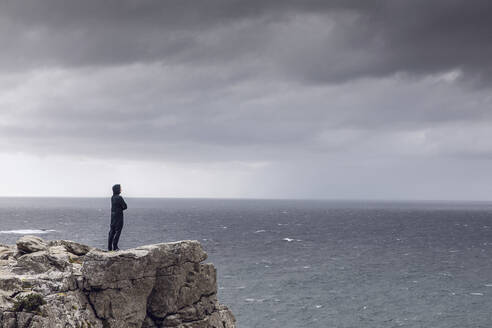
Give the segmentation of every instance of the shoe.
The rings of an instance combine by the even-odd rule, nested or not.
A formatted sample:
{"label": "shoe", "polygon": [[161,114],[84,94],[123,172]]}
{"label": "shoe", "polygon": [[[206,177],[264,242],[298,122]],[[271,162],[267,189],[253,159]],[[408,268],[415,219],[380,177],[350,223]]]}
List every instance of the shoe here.
{"label": "shoe", "polygon": [[114,248],[113,251],[120,251],[120,249],[118,248]]}

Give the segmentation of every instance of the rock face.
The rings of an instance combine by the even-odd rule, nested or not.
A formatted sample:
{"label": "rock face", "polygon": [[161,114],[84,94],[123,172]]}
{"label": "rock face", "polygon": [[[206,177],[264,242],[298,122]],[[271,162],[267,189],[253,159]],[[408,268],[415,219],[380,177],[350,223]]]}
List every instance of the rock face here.
{"label": "rock face", "polygon": [[18,240],[15,246],[0,245],[0,328],[82,327],[115,328],[149,328],[166,327],[189,328],[235,328],[235,319],[232,313],[217,301],[216,270],[212,264],[200,263],[208,257],[198,241],[184,241],[151,245],[115,252],[107,252],[69,241],[45,241],[35,236],[25,236]]}

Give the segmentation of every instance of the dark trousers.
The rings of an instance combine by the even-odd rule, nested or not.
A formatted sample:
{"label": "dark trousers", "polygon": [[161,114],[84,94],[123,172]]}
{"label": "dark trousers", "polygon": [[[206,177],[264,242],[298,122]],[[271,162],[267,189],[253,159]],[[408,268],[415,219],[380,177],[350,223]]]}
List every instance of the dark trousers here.
{"label": "dark trousers", "polygon": [[118,243],[123,226],[123,217],[112,217],[111,219],[111,223],[110,230],[108,238],[108,250],[114,250],[118,249]]}

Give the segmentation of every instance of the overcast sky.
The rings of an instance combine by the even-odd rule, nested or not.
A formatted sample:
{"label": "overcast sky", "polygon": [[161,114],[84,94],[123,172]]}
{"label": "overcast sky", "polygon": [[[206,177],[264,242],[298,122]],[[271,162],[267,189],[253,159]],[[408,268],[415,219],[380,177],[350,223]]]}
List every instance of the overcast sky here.
{"label": "overcast sky", "polygon": [[407,199],[492,200],[492,5],[489,0],[357,0],[175,0],[0,0],[0,178],[0,196],[108,196],[114,183],[121,183],[126,196],[378,199]]}

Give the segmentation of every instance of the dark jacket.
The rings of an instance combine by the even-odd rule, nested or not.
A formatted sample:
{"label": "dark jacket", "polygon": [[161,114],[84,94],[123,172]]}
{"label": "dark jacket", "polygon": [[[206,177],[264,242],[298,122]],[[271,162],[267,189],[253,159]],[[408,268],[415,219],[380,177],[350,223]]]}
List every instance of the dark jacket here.
{"label": "dark jacket", "polygon": [[115,194],[114,194],[111,199],[111,215],[112,219],[123,219],[123,211],[127,209],[127,205],[124,200],[122,196]]}

